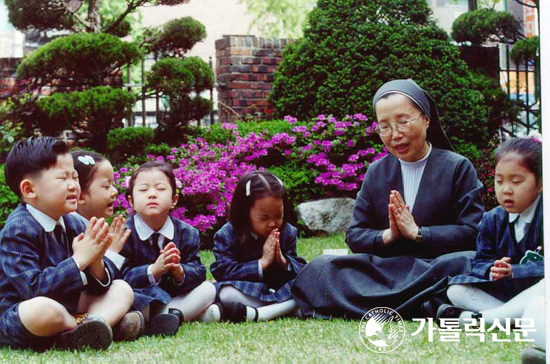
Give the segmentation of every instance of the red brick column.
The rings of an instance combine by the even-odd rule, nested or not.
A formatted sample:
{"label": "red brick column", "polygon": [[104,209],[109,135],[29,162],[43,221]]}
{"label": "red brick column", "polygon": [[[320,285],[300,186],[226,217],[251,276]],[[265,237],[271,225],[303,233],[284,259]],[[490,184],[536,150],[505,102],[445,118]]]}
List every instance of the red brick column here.
{"label": "red brick column", "polygon": [[4,96],[8,96],[14,88],[17,81],[15,73],[18,65],[22,58],[0,58],[0,97]]}
{"label": "red brick column", "polygon": [[266,119],[274,111],[267,99],[274,77],[274,73],[281,60],[282,50],[291,40],[274,38],[274,39],[259,38],[248,35],[224,35],[223,39],[215,41],[216,51],[216,71],[220,122],[228,122],[248,116],[253,116]]}

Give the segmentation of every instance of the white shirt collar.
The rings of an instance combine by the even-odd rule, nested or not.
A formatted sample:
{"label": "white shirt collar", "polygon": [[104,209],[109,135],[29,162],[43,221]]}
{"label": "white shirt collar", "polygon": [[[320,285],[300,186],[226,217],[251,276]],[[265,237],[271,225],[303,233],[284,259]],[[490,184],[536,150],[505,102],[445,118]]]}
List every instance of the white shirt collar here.
{"label": "white shirt collar", "polygon": [[[144,241],[148,240],[155,231],[150,227],[140,218],[138,214],[136,214],[134,220],[134,224],[138,235],[141,240]],[[162,227],[158,232],[159,233],[169,240],[173,240],[175,228],[172,220],[168,217]]]}
{"label": "white shirt collar", "polygon": [[509,213],[509,222],[511,223],[515,221],[519,214],[520,219],[524,221],[526,223],[531,223],[534,217],[535,211],[536,213],[536,208],[541,197],[540,193],[535,200],[531,205],[521,212],[519,213]]}
{"label": "white shirt collar", "polygon": [[428,143],[429,147],[429,149],[426,155],[421,159],[417,161],[411,162],[405,161],[398,158],[399,162],[405,166],[408,167],[419,167],[425,165],[429,156],[430,155],[432,150],[432,146],[431,143]]}
{"label": "white shirt collar", "polygon": [[28,211],[43,228],[47,232],[54,232],[55,226],[59,223],[63,228],[66,231],[65,225],[62,217],[57,221],[53,219],[49,216],[31,205],[27,203],[25,205]]}
{"label": "white shirt collar", "polygon": [[86,226],[89,225],[90,221],[83,216],[77,212],[75,211],[76,212],[71,212],[70,215],[75,217],[85,223]]}

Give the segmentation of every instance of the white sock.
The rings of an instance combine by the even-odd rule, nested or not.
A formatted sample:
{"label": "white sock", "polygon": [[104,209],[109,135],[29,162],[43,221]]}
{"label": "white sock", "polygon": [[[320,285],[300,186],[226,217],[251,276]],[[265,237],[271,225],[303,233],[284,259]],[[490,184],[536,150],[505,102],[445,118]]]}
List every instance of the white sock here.
{"label": "white sock", "polygon": [[215,300],[215,292],[216,294],[215,286],[210,282],[205,281],[190,292],[184,295],[180,295],[173,298],[168,305],[163,308],[162,313],[168,313],[169,308],[177,308],[183,313],[185,321],[191,321],[201,317],[207,308],[209,308]]}
{"label": "white sock", "polygon": [[267,321],[272,320],[276,318],[286,316],[296,312],[299,307],[294,298],[286,301],[279,303],[268,305],[258,308],[258,321]]}
{"label": "white sock", "polygon": [[220,310],[218,306],[214,304],[212,304],[204,311],[200,318],[201,323],[202,322],[219,322],[221,319],[221,314]]}
{"label": "white sock", "polygon": [[256,318],[257,313],[256,308],[249,306],[247,306],[246,309],[246,320],[247,322],[251,322],[255,320]]}

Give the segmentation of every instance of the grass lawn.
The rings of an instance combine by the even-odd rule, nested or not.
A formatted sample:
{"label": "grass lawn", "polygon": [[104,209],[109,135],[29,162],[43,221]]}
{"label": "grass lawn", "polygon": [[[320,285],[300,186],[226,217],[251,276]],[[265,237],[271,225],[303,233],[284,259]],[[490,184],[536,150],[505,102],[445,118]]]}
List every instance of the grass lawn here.
{"label": "grass lawn", "polygon": [[[486,343],[480,343],[476,337],[466,337],[461,333],[459,342],[440,342],[438,333],[434,334],[434,343],[429,343],[427,327],[417,336],[410,336],[419,326],[418,322],[405,321],[407,333],[400,347],[391,353],[383,354],[373,353],[363,346],[358,334],[359,321],[334,320],[328,321],[287,318],[271,322],[235,324],[225,323],[210,324],[196,323],[184,324],[175,337],[163,338],[143,337],[134,342],[113,343],[108,350],[101,352],[86,351],[78,352],[66,352],[51,350],[44,353],[35,353],[31,351],[0,349],[0,362],[20,363],[31,362],[138,363],[156,363],[173,362],[184,363],[207,362],[299,362],[323,362],[330,363],[353,362],[410,363],[423,362],[446,363],[488,363],[519,362],[521,350],[529,344],[516,342],[491,342],[491,336],[487,334]],[[298,244],[298,253],[309,261],[327,248],[346,248],[342,234],[333,237],[301,239]],[[201,258],[207,267],[215,258],[210,251],[201,252]],[[506,337],[500,333],[499,338]]]}

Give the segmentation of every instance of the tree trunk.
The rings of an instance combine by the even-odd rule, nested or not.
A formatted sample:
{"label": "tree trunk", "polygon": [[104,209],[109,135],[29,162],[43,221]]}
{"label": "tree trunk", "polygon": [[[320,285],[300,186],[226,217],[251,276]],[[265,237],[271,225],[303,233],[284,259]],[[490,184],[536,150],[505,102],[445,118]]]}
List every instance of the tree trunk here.
{"label": "tree trunk", "polygon": [[89,31],[93,32],[94,33],[99,33],[101,30],[101,20],[100,16],[99,11],[101,4],[101,0],[89,0],[88,16],[88,20],[90,28]]}

